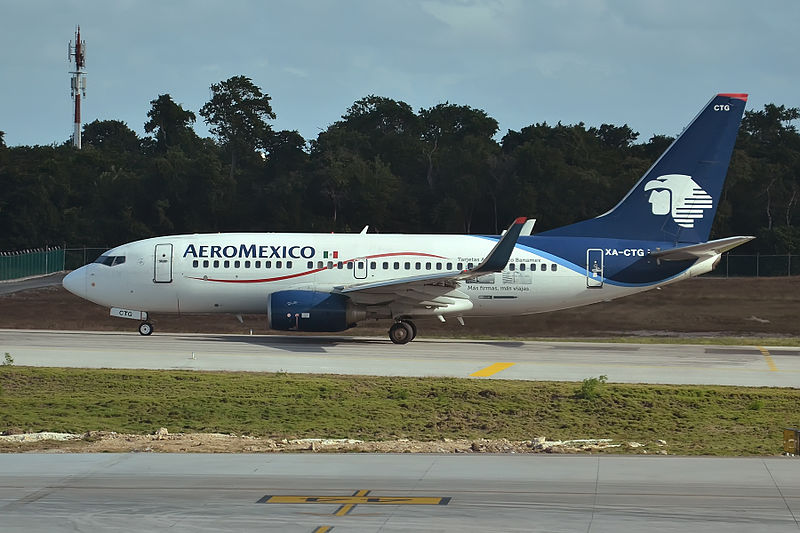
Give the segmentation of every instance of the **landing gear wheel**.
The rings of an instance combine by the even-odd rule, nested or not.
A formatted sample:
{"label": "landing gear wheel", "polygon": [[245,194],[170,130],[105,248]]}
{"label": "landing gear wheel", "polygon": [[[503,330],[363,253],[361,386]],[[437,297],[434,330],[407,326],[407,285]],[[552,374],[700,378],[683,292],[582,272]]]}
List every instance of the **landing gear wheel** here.
{"label": "landing gear wheel", "polygon": [[415,339],[417,335],[417,328],[415,324],[409,320],[403,321],[411,327],[412,333],[411,340]]}
{"label": "landing gear wheel", "polygon": [[151,335],[153,331],[153,327],[151,323],[147,322],[143,322],[139,325],[138,330],[140,334],[140,335],[147,336]]}
{"label": "landing gear wheel", "polygon": [[406,344],[413,338],[414,332],[411,326],[406,322],[396,322],[391,327],[389,331],[389,337],[392,342],[396,344]]}

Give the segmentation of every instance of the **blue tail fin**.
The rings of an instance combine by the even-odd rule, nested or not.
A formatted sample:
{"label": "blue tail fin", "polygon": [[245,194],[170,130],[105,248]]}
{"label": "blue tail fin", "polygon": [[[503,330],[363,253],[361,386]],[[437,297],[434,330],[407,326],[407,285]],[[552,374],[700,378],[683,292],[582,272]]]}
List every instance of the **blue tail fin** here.
{"label": "blue tail fin", "polygon": [[704,242],[708,239],[746,102],[748,94],[717,94],[645,174],[616,207],[599,217],[541,233],[548,236],[577,236],[694,243]]}

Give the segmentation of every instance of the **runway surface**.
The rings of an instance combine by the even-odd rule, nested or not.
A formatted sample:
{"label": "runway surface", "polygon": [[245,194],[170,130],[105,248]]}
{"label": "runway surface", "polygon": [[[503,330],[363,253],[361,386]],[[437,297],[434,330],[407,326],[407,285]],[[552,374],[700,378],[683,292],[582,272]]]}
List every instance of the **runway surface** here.
{"label": "runway surface", "polygon": [[800,386],[800,348],[765,347],[545,342],[435,340],[419,338],[406,345],[395,345],[383,338],[213,335],[193,334],[156,334],[146,338],[134,333],[118,333],[0,330],[0,353],[9,352],[17,365],[102,368],[176,369],[348,374],[364,375],[473,377],[479,379],[557,380],[580,381],[588,377],[607,375],[610,382],[626,382],[794,387]]}
{"label": "runway surface", "polygon": [[800,530],[800,461],[787,458],[757,459],[585,456],[281,455],[108,454],[48,455],[0,455],[0,527],[5,531],[83,531],[106,530],[143,531],[331,531],[376,532],[425,531],[507,531],[616,532],[620,531],[783,532]]}

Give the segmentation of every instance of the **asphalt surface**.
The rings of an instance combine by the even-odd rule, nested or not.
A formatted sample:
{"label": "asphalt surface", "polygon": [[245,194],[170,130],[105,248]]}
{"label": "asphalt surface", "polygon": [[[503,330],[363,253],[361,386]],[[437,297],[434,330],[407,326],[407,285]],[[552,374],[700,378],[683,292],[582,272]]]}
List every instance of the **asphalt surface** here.
{"label": "asphalt surface", "polygon": [[62,286],[62,281],[67,272],[60,272],[43,276],[37,276],[25,279],[19,280],[0,281],[0,295],[9,294],[26,290],[52,286]]}
{"label": "asphalt surface", "polygon": [[101,368],[176,369],[318,373],[394,376],[446,376],[482,379],[554,380],[579,381],[592,376],[607,375],[610,382],[634,383],[709,384],[755,386],[796,387],[800,384],[800,348],[773,347],[495,341],[469,341],[417,339],[406,345],[395,345],[383,338],[263,336],[189,334],[155,334],[147,338],[133,333],[0,330],[0,353],[9,352],[17,365]]}
{"label": "asphalt surface", "polygon": [[104,454],[54,455],[0,455],[0,527],[4,531],[85,531],[108,530],[139,531],[331,531],[374,532],[428,531],[482,531],[617,532],[622,531],[783,532],[800,530],[800,461],[789,458],[745,459],[657,457],[573,456],[294,455]]}

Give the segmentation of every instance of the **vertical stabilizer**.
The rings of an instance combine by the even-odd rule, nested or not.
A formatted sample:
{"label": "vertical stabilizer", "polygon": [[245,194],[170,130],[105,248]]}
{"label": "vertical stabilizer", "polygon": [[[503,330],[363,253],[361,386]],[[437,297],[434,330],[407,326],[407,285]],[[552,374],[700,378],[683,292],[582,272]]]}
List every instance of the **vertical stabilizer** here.
{"label": "vertical stabilizer", "polygon": [[539,235],[598,237],[691,243],[708,241],[748,94],[717,94],[655,163],[617,206],[599,217],[542,233]]}

